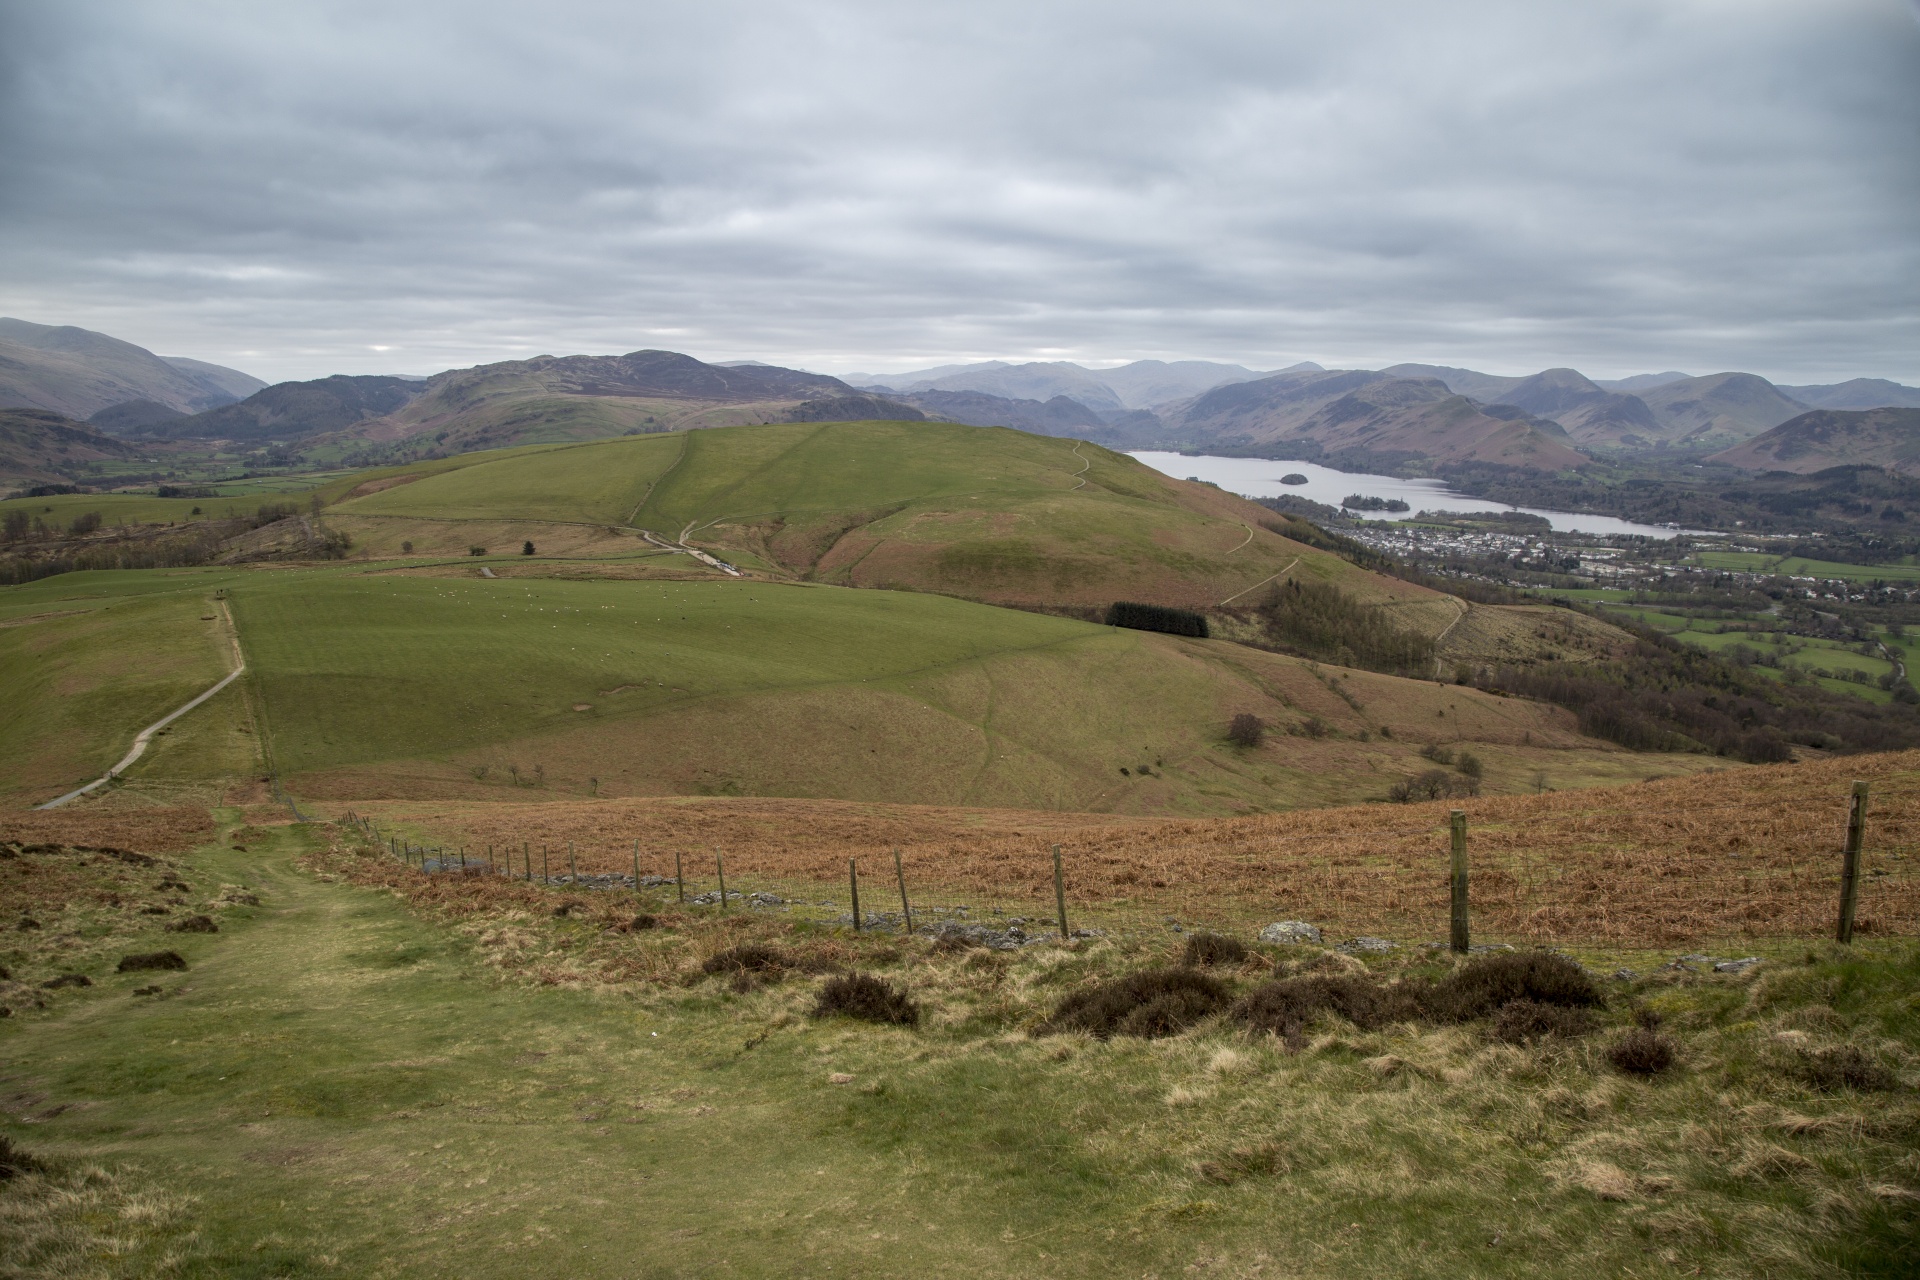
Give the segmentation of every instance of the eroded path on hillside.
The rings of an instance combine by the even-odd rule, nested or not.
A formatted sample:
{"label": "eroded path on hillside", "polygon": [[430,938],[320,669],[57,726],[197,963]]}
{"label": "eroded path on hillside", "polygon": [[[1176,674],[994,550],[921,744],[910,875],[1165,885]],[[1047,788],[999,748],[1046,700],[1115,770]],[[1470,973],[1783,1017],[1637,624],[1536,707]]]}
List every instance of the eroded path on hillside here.
{"label": "eroded path on hillside", "polygon": [[[1052,1233],[1079,1233],[1060,1214],[1105,1198],[1099,1186],[1066,1184],[1032,1195],[1068,1139],[1038,1137],[1032,1169],[1012,1150],[963,1176],[890,1125],[874,1131],[852,1114],[879,1103],[884,1083],[864,1074],[853,1088],[830,1083],[838,1047],[874,1031],[744,1025],[724,1007],[649,1013],[628,996],[500,982],[468,937],[415,917],[390,895],[314,877],[293,865],[318,828],[245,828],[243,852],[228,843],[187,859],[193,879],[246,884],[263,905],[210,936],[181,935],[189,972],[164,975],[166,996],[138,998],[126,991],[148,975],[109,977],[55,1018],[13,1018],[0,1039],[0,1078],[19,1142],[52,1157],[122,1166],[129,1181],[189,1198],[184,1219],[121,1232],[139,1243],[104,1274],[160,1274],[165,1256],[186,1258],[185,1275],[542,1276],[977,1275],[1032,1270]],[[1102,1275],[1098,1250],[1064,1264],[1054,1246],[1052,1275]],[[989,1206],[960,1191],[984,1176],[1003,1185]],[[995,1100],[956,1097],[957,1116]]]}

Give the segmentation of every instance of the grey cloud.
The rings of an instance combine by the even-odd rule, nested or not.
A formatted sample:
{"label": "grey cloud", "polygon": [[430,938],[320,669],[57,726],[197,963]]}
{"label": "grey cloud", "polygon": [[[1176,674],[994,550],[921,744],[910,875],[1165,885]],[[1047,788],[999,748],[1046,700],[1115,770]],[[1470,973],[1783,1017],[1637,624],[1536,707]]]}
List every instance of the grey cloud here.
{"label": "grey cloud", "polygon": [[537,353],[663,347],[840,370],[906,368],[958,359],[1208,358],[1270,368],[1307,357],[1332,366],[1420,360],[1518,372],[1569,363],[1600,377],[1657,368],[1745,368],[1798,383],[1867,375],[1919,381],[1920,25],[1894,0],[1621,0],[1607,5],[1469,0],[1460,4],[828,3],[318,3],[296,7],[78,0],[0,9],[0,313],[88,327],[272,377],[429,369]]}

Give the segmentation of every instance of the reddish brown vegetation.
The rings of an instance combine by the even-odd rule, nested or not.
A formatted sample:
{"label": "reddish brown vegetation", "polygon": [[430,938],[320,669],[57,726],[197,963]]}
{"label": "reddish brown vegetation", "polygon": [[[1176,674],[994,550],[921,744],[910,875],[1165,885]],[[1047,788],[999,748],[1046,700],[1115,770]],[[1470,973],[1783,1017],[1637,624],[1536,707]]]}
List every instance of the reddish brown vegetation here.
{"label": "reddish brown vegetation", "polygon": [[147,853],[185,852],[212,839],[215,829],[210,813],[202,807],[168,807],[140,808],[81,803],[78,807],[48,811],[0,812],[0,841],[122,848]]}
{"label": "reddish brown vegetation", "polygon": [[[964,895],[973,902],[1046,903],[1052,896],[1050,843],[1063,845],[1069,899],[1099,911],[1146,917],[1168,912],[1241,926],[1265,918],[1311,918],[1329,927],[1438,934],[1447,920],[1446,805],[1359,806],[1230,819],[1182,820],[771,799],[636,799],[528,805],[386,802],[360,807],[446,842],[508,847],[576,844],[582,872],[630,871],[633,841],[640,841],[643,872],[671,874],[673,850],[685,852],[689,876],[701,875],[716,847],[725,853],[729,884],[843,884],[849,855],[876,874],[891,868],[891,850],[900,848],[916,898]],[[1813,936],[1831,929],[1849,780],[1864,777],[1874,786],[1859,927],[1868,934],[1920,932],[1920,872],[1909,852],[1920,823],[1920,751],[1721,772],[1620,788],[1468,800],[1475,927],[1479,934],[1533,941],[1647,945],[1731,935]]]}

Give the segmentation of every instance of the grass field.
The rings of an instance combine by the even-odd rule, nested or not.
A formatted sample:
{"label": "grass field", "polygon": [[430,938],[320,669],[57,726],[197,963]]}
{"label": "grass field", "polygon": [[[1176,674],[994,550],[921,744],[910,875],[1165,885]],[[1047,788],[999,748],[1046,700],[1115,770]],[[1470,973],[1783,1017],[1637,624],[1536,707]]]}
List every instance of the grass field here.
{"label": "grass field", "polygon": [[[1650,975],[1604,983],[1608,1004],[1587,1036],[1504,1044],[1486,1024],[1360,1028],[1333,1014],[1312,1023],[1297,1052],[1217,1016],[1167,1040],[1032,1034],[1061,998],[1106,976],[1166,962],[1181,942],[1096,940],[1005,955],[657,905],[664,927],[626,935],[607,931],[630,897],[557,921],[549,905],[568,895],[525,888],[476,898],[357,857],[325,827],[247,824],[223,810],[220,840],[147,870],[69,854],[32,854],[0,873],[7,907],[59,919],[83,944],[64,952],[20,934],[4,954],[21,978],[87,971],[92,989],[54,992],[0,1026],[6,1135],[47,1167],[0,1185],[0,1264],[23,1276],[650,1276],[877,1275],[1589,1277],[1904,1275],[1916,1264],[1913,1076],[1920,956],[1909,943],[1742,945],[1764,963],[1738,976],[1655,970],[1668,952],[1580,949],[1594,969]],[[817,978],[738,982],[699,973],[707,955],[752,939],[810,964],[854,966],[903,985],[926,1009],[916,1030],[811,1016]],[[1615,1071],[1605,1052],[1648,1009],[1679,1048],[1679,1065],[1648,1081]],[[179,908],[217,916],[218,934],[165,934],[132,908],[164,873],[188,883]],[[1328,955],[1315,972],[1389,977],[1446,973],[1447,961],[1402,954],[1363,961]],[[1890,1072],[1891,1092],[1812,1083],[1811,1067],[1853,1051]],[[115,975],[114,956],[165,946],[185,957],[186,973]],[[1218,972],[1234,991],[1261,981],[1265,958]]]}
{"label": "grass field", "polygon": [[1920,581],[1920,565],[1901,563],[1866,565],[1827,561],[1802,557],[1779,557],[1757,552],[1724,552],[1703,551],[1695,553],[1695,560],[1705,568],[1732,571],[1865,582],[1882,581],[1893,583]]}
{"label": "grass field", "polygon": [[[62,575],[0,593],[0,646],[24,690],[7,746],[13,803],[43,800],[104,772],[137,730],[226,672],[212,597],[226,592],[251,669],[233,695],[171,728],[133,772],[143,779],[204,779],[215,761],[268,763],[300,794],[335,796],[462,795],[533,800],[564,794],[760,794],[1131,812],[1220,813],[1379,797],[1394,780],[1432,767],[1415,753],[1425,742],[1468,743],[1483,757],[1490,791],[1526,790],[1543,770],[1556,786],[1600,785],[1713,766],[1711,758],[1628,754],[1578,736],[1566,715],[1535,703],[1296,660],[1220,641],[1185,641],[930,595],[763,582],[618,578],[610,567],[581,567],[590,578],[482,577],[470,562],[400,571],[358,564]],[[1229,746],[1224,726],[1242,710],[1262,716],[1276,733],[1257,750]],[[516,558],[501,571],[555,572]]]}
{"label": "grass field", "polygon": [[214,592],[237,577],[234,573],[187,570],[66,575],[0,593],[0,720],[0,796],[14,802],[44,800],[100,775],[125,753],[137,731],[215,682],[231,669],[230,647],[213,601]]}
{"label": "grass field", "polygon": [[497,531],[483,544],[543,538],[539,525],[588,526],[596,535],[580,554],[608,554],[608,533],[626,525],[676,539],[682,534],[733,562],[777,577],[932,591],[1006,603],[1104,606],[1119,597],[1201,607],[1285,575],[1334,580],[1363,600],[1400,602],[1407,621],[1439,631],[1453,616],[1437,594],[1367,572],[1260,527],[1273,513],[1214,489],[1167,479],[1123,455],[1069,440],[944,423],[868,423],[750,425],[469,457],[468,465],[417,472],[402,467],[326,490],[332,521],[390,552],[403,537],[422,554],[457,550],[463,521]]}

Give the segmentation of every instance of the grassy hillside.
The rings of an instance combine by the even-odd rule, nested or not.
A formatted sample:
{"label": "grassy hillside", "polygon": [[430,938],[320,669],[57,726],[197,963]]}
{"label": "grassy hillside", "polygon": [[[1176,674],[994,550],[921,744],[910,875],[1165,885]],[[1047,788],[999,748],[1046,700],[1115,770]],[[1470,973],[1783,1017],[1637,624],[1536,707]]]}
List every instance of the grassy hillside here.
{"label": "grassy hillside", "polygon": [[210,597],[224,579],[211,574],[150,571],[70,575],[0,592],[0,714],[0,805],[29,804],[48,799],[101,774],[125,754],[136,732],[209,686],[231,669],[230,650]]}
{"label": "grassy hillside", "polygon": [[0,485],[73,482],[98,469],[94,464],[133,458],[138,451],[86,425],[53,412],[38,409],[0,408]]}
{"label": "grassy hillside", "polygon": [[370,483],[391,486],[355,497],[343,484],[329,518],[383,552],[408,539],[421,551],[463,551],[458,527],[411,531],[411,521],[541,522],[644,529],[672,538],[683,535],[724,558],[773,577],[940,592],[1020,605],[1103,606],[1121,597],[1203,608],[1288,573],[1335,581],[1359,599],[1421,605],[1435,633],[1453,619],[1439,594],[1370,573],[1269,531],[1272,513],[1218,489],[1167,478],[1124,455],[1083,443],[952,423],[774,424],[597,442],[568,448],[483,455],[414,480],[404,467]]}
{"label": "grassy hillside", "polygon": [[[468,561],[399,572],[376,566],[67,574],[0,593],[8,618],[32,619],[0,630],[9,679],[24,691],[7,742],[11,804],[41,801],[103,772],[138,730],[227,670],[211,597],[225,591],[251,669],[231,701],[196,710],[131,771],[134,780],[201,780],[226,760],[238,776],[263,749],[296,794],[343,796],[462,796],[531,801],[566,795],[747,794],[1127,812],[1217,813],[1381,798],[1395,781],[1433,768],[1417,752],[1430,743],[1471,748],[1484,763],[1488,791],[1588,785],[1708,766],[1709,758],[1630,755],[1578,736],[1564,712],[1470,690],[1331,667],[1226,643],[1151,635],[921,593],[860,591],[811,584],[639,578],[482,577]],[[1242,711],[1262,717],[1273,734],[1259,747],[1230,746],[1224,729]]]}
{"label": "grassy hillside", "polygon": [[[1915,1080],[1920,959],[1910,939],[1866,938],[1852,947],[1775,935],[1715,953],[1760,958],[1737,974],[1667,963],[1683,945],[1563,943],[1596,976],[1599,1009],[1566,1008],[1549,1035],[1507,1016],[1381,1020],[1363,1003],[1313,1010],[1292,1044],[1217,1012],[1161,1040],[1045,1029],[1062,999],[1179,959],[1185,937],[1155,928],[1003,953],[834,927],[805,910],[678,908],[670,893],[591,893],[406,873],[326,824],[249,823],[227,808],[217,827],[145,868],[52,847],[0,861],[0,910],[62,921],[65,928],[7,934],[16,1014],[0,1025],[11,1102],[1,1132],[36,1163],[0,1185],[0,1267],[19,1275],[595,1277],[829,1275],[1108,1277],[1130,1275],[1480,1277],[1905,1276],[1918,1265]],[[1224,996],[1249,995],[1277,974],[1364,992],[1394,978],[1412,988],[1486,970],[1413,946],[1358,958],[1311,946],[1261,946],[1239,929],[1248,959],[1208,969]],[[920,1004],[917,1026],[882,1026],[815,1011],[825,969],[873,972]],[[1638,1022],[1655,1024],[1675,1060],[1650,1076],[1611,1061]],[[746,941],[788,964],[760,974],[702,972],[704,962]],[[188,971],[115,973],[120,954],[176,950]],[[160,917],[141,912],[162,879],[186,883]],[[189,911],[216,919],[217,934],[161,931]],[[93,985],[48,991],[37,984],[76,971]],[[1300,913],[1319,920],[1326,901],[1311,883]],[[659,927],[623,929],[644,908]],[[1611,868],[1613,848],[1581,867]]]}

